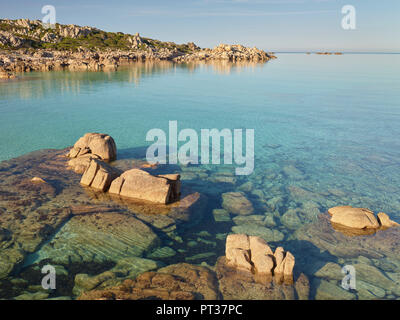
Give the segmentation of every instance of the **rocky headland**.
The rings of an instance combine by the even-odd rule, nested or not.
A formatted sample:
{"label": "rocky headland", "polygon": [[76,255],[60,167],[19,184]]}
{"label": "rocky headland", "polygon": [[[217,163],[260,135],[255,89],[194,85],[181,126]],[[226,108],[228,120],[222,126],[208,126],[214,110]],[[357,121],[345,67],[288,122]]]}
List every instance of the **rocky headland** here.
{"label": "rocky headland", "polygon": [[142,37],[137,33],[133,35],[121,33],[106,32],[95,28],[56,24],[52,30],[44,28],[41,21],[24,19],[15,20],[3,19],[0,22],[0,78],[12,78],[15,72],[45,71],[65,69],[72,70],[88,70],[92,71],[107,70],[115,70],[120,65],[135,61],[156,61],[167,60],[177,62],[188,62],[221,60],[235,62],[240,61],[265,62],[276,57],[274,55],[255,48],[248,48],[241,45],[229,45],[221,44],[213,49],[201,48],[193,43],[182,44],[178,45],[172,42],[166,42]]}

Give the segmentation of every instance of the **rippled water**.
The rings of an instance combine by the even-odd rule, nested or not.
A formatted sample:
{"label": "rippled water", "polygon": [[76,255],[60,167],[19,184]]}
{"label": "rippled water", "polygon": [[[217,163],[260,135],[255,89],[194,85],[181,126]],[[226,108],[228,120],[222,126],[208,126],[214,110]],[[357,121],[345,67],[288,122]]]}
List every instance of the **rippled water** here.
{"label": "rippled water", "polygon": [[[183,187],[200,192],[208,197],[202,220],[196,227],[182,232],[183,243],[173,248],[178,253],[174,257],[161,259],[166,264],[184,261],[195,263],[208,262],[211,266],[224,252],[224,238],[229,231],[253,233],[267,238],[273,245],[289,246],[298,260],[298,266],[312,279],[316,266],[329,260],[344,264],[347,258],[334,253],[328,258],[323,255],[307,259],[307,249],[293,245],[293,240],[300,240],[296,230],[314,222],[319,214],[336,205],[349,205],[367,207],[377,212],[382,210],[400,223],[400,77],[400,55],[363,55],[323,56],[299,54],[279,54],[278,59],[265,64],[249,64],[239,65],[223,64],[175,65],[169,62],[137,64],[120,68],[118,72],[103,73],[85,72],[58,72],[25,74],[17,81],[0,82],[0,160],[6,160],[36,150],[46,148],[64,148],[72,144],[86,132],[104,132],[113,136],[118,146],[120,159],[144,157],[146,132],[153,128],[161,128],[168,132],[168,120],[178,120],[179,129],[192,128],[198,131],[203,128],[255,128],[255,171],[248,177],[232,177],[232,166],[204,166],[175,168],[182,173]],[[213,209],[221,208],[222,192],[242,191],[255,207],[254,215],[269,217],[260,230],[259,225],[231,215],[228,221],[214,221]],[[400,261],[391,262],[398,266],[391,273],[399,273]],[[387,290],[385,298],[394,298],[398,296]],[[265,229],[275,231],[272,237]],[[314,294],[318,285],[313,285]]]}

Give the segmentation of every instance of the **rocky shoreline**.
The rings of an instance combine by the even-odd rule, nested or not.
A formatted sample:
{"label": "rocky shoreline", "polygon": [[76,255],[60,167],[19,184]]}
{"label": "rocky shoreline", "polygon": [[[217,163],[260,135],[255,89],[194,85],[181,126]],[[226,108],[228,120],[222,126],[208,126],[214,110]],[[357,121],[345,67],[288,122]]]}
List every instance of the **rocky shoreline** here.
{"label": "rocky shoreline", "polygon": [[41,22],[37,20],[20,19],[16,20],[0,19],[0,78],[8,79],[13,77],[16,72],[63,70],[80,71],[87,70],[91,71],[116,70],[120,65],[137,61],[172,61],[178,63],[184,63],[200,61],[214,61],[219,60],[223,61],[238,62],[246,61],[262,63],[277,58],[272,54],[256,48],[250,48],[240,45],[228,45],[222,44],[212,49],[205,48],[203,49],[192,43],[180,45],[170,42],[165,42],[141,37],[138,33],[134,35],[106,32],[95,28],[72,25],[56,25],[54,29],[44,29]]}
{"label": "rocky shoreline", "polygon": [[[102,187],[108,169],[120,173],[147,169],[153,177],[175,173],[175,168],[147,166],[141,159],[118,159],[115,141],[107,134],[86,134],[71,148],[60,150],[42,150],[0,163],[0,299],[99,299],[103,300],[156,298],[172,300],[197,299],[371,299],[381,298],[392,299],[400,298],[400,281],[397,270],[400,266],[398,242],[400,238],[400,228],[382,212],[375,216],[367,209],[344,206],[331,208],[325,213],[317,211],[316,218],[306,223],[295,221],[294,210],[281,215],[258,214],[260,208],[249,193],[252,189],[248,182],[232,190],[225,185],[232,185],[229,173],[208,175],[202,168],[190,167],[177,170],[184,182],[181,199],[169,204],[158,203],[149,197],[150,202],[131,201],[128,197],[114,197]],[[57,273],[57,291],[44,290],[40,285],[41,269],[46,263],[54,266]],[[357,271],[357,292],[350,292],[339,287],[343,276],[341,269],[346,264],[354,265]],[[201,192],[201,184],[188,184],[192,174],[203,174],[208,192]],[[91,185],[82,184],[90,173],[93,161],[107,169],[96,168]],[[350,235],[335,227],[334,223],[363,232]],[[214,196],[222,202],[209,208],[209,198]],[[132,198],[137,197],[137,189],[132,185],[128,188],[135,193]],[[134,176],[146,185],[149,180]],[[286,230],[279,221],[290,228]]]}

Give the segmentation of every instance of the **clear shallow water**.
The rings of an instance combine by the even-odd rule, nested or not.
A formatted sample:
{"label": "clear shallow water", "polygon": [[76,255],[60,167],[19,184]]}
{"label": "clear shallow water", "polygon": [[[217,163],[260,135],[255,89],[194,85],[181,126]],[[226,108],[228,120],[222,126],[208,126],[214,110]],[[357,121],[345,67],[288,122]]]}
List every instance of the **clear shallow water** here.
{"label": "clear shallow water", "polygon": [[[396,215],[399,203],[396,196],[400,183],[399,157],[400,153],[400,108],[400,55],[360,55],[326,56],[295,54],[280,54],[278,59],[265,64],[235,67],[230,65],[192,66],[175,65],[168,63],[138,65],[124,68],[115,73],[69,72],[35,73],[22,75],[22,81],[4,82],[0,83],[0,160],[12,158],[34,150],[45,148],[62,148],[72,144],[86,132],[107,132],[116,140],[122,157],[130,157],[129,149],[147,145],[145,138],[147,131],[153,128],[161,128],[168,132],[168,120],[178,120],[178,129],[191,128],[198,130],[202,128],[255,128],[256,170],[262,171],[273,156],[272,165],[284,160],[297,164],[310,180],[323,186],[342,185],[352,190],[375,197],[378,191],[381,195],[378,207]],[[269,149],[266,145],[280,145],[280,149]]]}
{"label": "clear shallow water", "polygon": [[[237,178],[236,184],[213,185],[210,181],[202,181],[198,175],[187,178],[184,185],[207,194],[211,198],[206,211],[210,214],[213,208],[221,208],[221,192],[235,191],[245,182],[252,181],[252,190],[246,191],[258,214],[272,213],[281,218],[288,210],[310,206],[323,212],[330,207],[345,204],[367,207],[375,211],[384,211],[400,223],[400,125],[400,55],[359,55],[325,56],[298,54],[279,54],[278,59],[262,65],[253,64],[236,66],[225,64],[187,66],[168,63],[131,65],[110,73],[65,72],[33,73],[22,75],[20,81],[0,82],[0,161],[42,148],[63,148],[72,144],[86,132],[104,132],[113,136],[118,146],[120,158],[143,156],[146,132],[153,128],[161,128],[168,132],[168,120],[178,120],[178,129],[189,128],[199,130],[203,128],[255,128],[255,171],[251,176]],[[314,215],[300,218],[300,225],[288,228],[288,223],[278,222],[275,228],[284,235],[278,242],[284,245],[298,227],[314,220]],[[198,230],[212,230],[215,234],[229,231],[229,227],[205,221]],[[205,166],[210,177],[226,169],[216,166]],[[211,250],[201,247],[192,250],[192,254]],[[311,192],[296,194],[293,187]],[[223,254],[223,248],[218,248],[218,256]]]}

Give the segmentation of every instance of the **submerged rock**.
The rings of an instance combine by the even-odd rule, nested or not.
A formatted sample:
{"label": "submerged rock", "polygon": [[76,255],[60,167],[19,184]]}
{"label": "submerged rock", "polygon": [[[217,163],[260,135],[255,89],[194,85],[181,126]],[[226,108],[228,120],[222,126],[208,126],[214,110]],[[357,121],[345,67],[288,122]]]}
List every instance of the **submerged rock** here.
{"label": "submerged rock", "polygon": [[355,294],[345,290],[338,285],[334,283],[324,280],[322,280],[314,279],[313,284],[314,287],[316,287],[315,299],[320,300],[355,300],[356,298]]}
{"label": "submerged rock", "polygon": [[217,222],[230,222],[231,220],[231,219],[230,215],[228,211],[224,209],[214,209],[213,212],[214,220]]}
{"label": "submerged rock", "polygon": [[341,266],[337,264],[332,262],[328,262],[322,267],[317,271],[314,274],[316,277],[323,278],[330,280],[342,280],[344,276],[342,272],[342,268]]}
{"label": "submerged rock", "polygon": [[136,257],[129,257],[119,260],[117,263],[112,269],[97,275],[91,276],[87,274],[77,274],[75,277],[73,291],[74,295],[78,296],[87,291],[95,289],[100,290],[98,289],[106,288],[120,284],[124,280],[128,278],[136,278],[138,275],[147,271],[154,270],[159,268],[163,265],[155,261]]}
{"label": "submerged rock", "polygon": [[248,215],[252,214],[254,210],[252,205],[250,201],[245,197],[244,193],[240,192],[230,192],[222,194],[223,203],[222,201],[222,207],[232,214],[243,215]]}
{"label": "submerged rock", "polygon": [[243,224],[232,227],[232,232],[238,234],[247,234],[253,236],[257,236],[263,238],[265,241],[270,242],[277,242],[282,241],[285,237],[283,233],[278,230],[265,227],[259,224],[253,223],[245,223],[247,224]]}
{"label": "submerged rock", "polygon": [[272,281],[264,281],[268,279],[255,277],[252,273],[239,270],[229,265],[225,257],[218,258],[218,260],[215,268],[219,283],[219,289],[224,300],[283,300],[308,299],[309,289],[310,291],[309,284],[307,277],[303,274],[299,278],[295,286],[286,284],[282,284]]}
{"label": "submerged rock", "polygon": [[102,290],[95,290],[84,293],[79,297],[79,300],[131,300],[146,299],[150,298],[154,299],[173,300],[192,300],[196,299],[215,300],[219,298],[218,283],[215,274],[209,269],[205,267],[192,265],[184,263],[179,263],[162,268],[155,272],[147,272],[140,275],[134,280],[125,280],[121,285]]}
{"label": "submerged rock", "polygon": [[61,264],[94,262],[101,263],[108,261],[118,262],[120,259],[133,256],[140,257],[145,252],[149,251],[160,243],[158,236],[145,224],[131,215],[114,212],[106,212],[96,214],[75,216],[68,221],[48,244],[44,245],[38,254],[37,262],[45,259],[49,259],[54,263]]}

